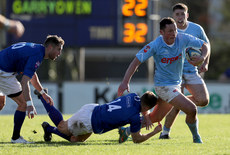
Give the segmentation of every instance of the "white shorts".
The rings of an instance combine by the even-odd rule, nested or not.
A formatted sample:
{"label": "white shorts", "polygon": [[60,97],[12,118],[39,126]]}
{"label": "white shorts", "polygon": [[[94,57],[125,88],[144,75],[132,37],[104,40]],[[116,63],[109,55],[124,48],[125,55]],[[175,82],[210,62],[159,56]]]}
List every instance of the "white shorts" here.
{"label": "white shorts", "polygon": [[163,100],[167,102],[169,102],[173,99],[180,94],[181,94],[181,89],[180,85],[173,85],[169,86],[156,86],[155,89],[156,94]]}
{"label": "white shorts", "polygon": [[182,79],[182,84],[204,84],[204,81],[198,73],[193,73],[195,74],[183,74]]}
{"label": "white shorts", "polygon": [[2,93],[4,95],[8,95],[17,93],[23,90],[22,89],[20,82],[16,79],[16,78],[15,74],[12,72],[5,72],[1,70],[0,71],[0,93]]}
{"label": "white shorts", "polygon": [[91,119],[92,113],[95,107],[99,105],[97,104],[86,104],[77,112],[70,118],[68,120],[68,129],[74,136],[83,135],[88,133],[92,133],[93,132],[91,123]]}

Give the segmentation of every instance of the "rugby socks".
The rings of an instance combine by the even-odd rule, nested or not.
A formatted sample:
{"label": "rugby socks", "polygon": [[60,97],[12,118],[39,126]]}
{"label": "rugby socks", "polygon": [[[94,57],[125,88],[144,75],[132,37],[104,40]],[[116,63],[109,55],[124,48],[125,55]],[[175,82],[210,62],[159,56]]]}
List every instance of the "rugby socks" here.
{"label": "rugby socks", "polygon": [[170,131],[170,128],[167,128],[164,124],[163,130],[161,134],[162,136],[165,135],[169,135]]}
{"label": "rugby socks", "polygon": [[62,133],[55,127],[48,125],[50,126],[47,126],[46,130],[51,133],[53,133],[69,141],[70,141],[71,136],[68,136]]}
{"label": "rugby socks", "polygon": [[19,138],[20,136],[20,131],[23,123],[25,119],[26,113],[27,112],[24,112],[16,110],[14,116],[14,127],[12,139],[15,140]]}
{"label": "rugby socks", "polygon": [[50,118],[55,125],[58,126],[58,125],[63,119],[63,117],[59,110],[58,110],[53,106],[52,106],[44,100],[42,96],[40,98]]}
{"label": "rugby socks", "polygon": [[190,123],[186,123],[188,126],[193,136],[194,141],[195,140],[197,139],[201,139],[201,138],[198,132],[198,121],[199,123],[198,118],[195,123],[191,124]]}

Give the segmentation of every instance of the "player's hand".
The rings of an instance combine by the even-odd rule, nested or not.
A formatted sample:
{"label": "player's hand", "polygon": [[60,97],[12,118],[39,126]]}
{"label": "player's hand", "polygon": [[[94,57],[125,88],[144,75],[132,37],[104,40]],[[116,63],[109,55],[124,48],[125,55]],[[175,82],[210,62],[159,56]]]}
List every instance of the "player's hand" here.
{"label": "player's hand", "polygon": [[35,114],[36,116],[37,114],[35,107],[32,105],[28,106],[27,107],[27,114],[29,119],[33,119]]}
{"label": "player's hand", "polygon": [[195,66],[197,66],[201,65],[204,61],[204,57],[202,56],[194,56],[190,58],[192,59],[187,61],[189,62],[189,63]]}
{"label": "player's hand", "polygon": [[153,123],[152,123],[150,118],[148,114],[144,116],[146,128],[146,130],[152,129],[153,125],[154,127]]}
{"label": "player's hand", "polygon": [[53,99],[47,94],[45,93],[43,93],[42,96],[46,102],[50,104],[52,107],[54,104]]}
{"label": "player's hand", "polygon": [[129,84],[127,83],[122,82],[119,87],[118,90],[117,94],[118,96],[122,96],[125,90],[127,90],[128,93],[130,91]]}
{"label": "player's hand", "polygon": [[162,126],[160,122],[158,122],[158,126],[155,127],[154,132],[158,133],[158,132],[162,131]]}
{"label": "player's hand", "polygon": [[208,64],[206,63],[201,64],[198,68],[199,72],[207,72],[208,70]]}
{"label": "player's hand", "polygon": [[25,29],[23,25],[20,21],[14,20],[10,20],[9,23],[10,21],[10,26],[8,31],[12,34],[17,38],[20,38],[24,33]]}

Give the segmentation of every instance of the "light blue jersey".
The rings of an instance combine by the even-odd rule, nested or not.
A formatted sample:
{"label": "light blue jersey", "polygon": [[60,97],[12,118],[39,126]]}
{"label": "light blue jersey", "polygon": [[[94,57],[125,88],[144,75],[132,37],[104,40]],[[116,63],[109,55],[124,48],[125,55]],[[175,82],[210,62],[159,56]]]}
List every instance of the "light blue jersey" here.
{"label": "light blue jersey", "polygon": [[[180,32],[181,32],[192,35],[193,36],[205,41],[205,42],[209,43],[209,40],[204,31],[202,27],[199,25],[192,22],[188,22],[188,24],[187,28],[183,30],[179,29],[177,29],[179,33]],[[197,68],[198,67],[194,66],[187,61],[187,59],[185,59],[183,71],[183,74],[195,73],[198,72]]]}
{"label": "light blue jersey", "polygon": [[197,48],[201,48],[204,42],[205,41],[203,41],[188,34],[180,33],[178,33],[176,37],[175,41],[173,45],[167,45],[164,40],[162,36],[160,36],[142,48],[136,55],[136,56],[140,62],[143,62],[152,56],[154,57],[154,59],[156,67],[154,76],[154,80],[155,86],[161,86],[176,85],[181,84],[182,78],[182,72],[185,56],[185,49],[189,47]]}

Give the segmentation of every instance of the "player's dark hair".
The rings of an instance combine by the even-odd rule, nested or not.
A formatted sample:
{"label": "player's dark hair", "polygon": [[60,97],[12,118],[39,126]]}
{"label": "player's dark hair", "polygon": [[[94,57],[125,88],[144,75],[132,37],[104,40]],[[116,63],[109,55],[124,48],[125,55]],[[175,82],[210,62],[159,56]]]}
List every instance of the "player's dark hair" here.
{"label": "player's dark hair", "polygon": [[187,5],[186,5],[182,3],[179,3],[175,4],[172,8],[173,12],[178,9],[179,9],[183,10],[188,11],[188,9]]}
{"label": "player's dark hair", "polygon": [[61,45],[59,44],[64,45],[65,42],[64,41],[62,38],[56,35],[48,35],[44,43],[45,48],[46,47],[50,44],[55,44],[53,45],[58,46]]}
{"label": "player's dark hair", "polygon": [[171,24],[175,24],[175,20],[173,18],[169,17],[167,17],[163,18],[160,22],[160,30],[164,30],[166,26],[167,25]]}
{"label": "player's dark hair", "polygon": [[148,91],[144,93],[140,99],[141,99],[141,104],[145,104],[144,105],[149,107],[150,109],[154,107],[155,106],[157,102],[157,98],[155,94],[152,92],[150,91]]}

